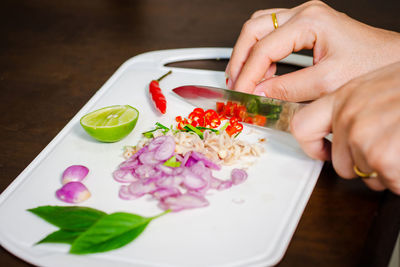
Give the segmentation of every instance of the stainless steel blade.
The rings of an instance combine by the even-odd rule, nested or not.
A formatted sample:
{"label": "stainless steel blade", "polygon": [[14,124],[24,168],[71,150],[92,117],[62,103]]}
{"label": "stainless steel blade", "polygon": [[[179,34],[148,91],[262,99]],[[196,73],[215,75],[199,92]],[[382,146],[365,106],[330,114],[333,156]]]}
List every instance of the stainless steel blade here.
{"label": "stainless steel blade", "polygon": [[291,102],[265,97],[215,87],[190,85],[174,88],[173,92],[195,106],[205,109],[212,109],[217,110],[217,104],[218,102],[226,104],[230,102],[246,107],[245,114],[243,114],[239,117],[243,117],[245,122],[263,127],[275,129],[287,132],[290,132],[290,122],[295,112],[306,104],[304,104]]}

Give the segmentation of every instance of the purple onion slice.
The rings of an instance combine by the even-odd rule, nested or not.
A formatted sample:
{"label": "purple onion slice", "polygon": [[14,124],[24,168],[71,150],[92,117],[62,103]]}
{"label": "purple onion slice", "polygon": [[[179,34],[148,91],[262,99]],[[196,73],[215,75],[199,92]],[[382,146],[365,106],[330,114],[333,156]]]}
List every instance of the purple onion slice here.
{"label": "purple onion slice", "polygon": [[171,210],[176,212],[185,209],[204,207],[209,205],[209,203],[205,197],[197,194],[186,193],[181,195],[172,197],[167,197],[162,199],[160,203],[160,207],[165,210],[171,209]]}
{"label": "purple onion slice", "polygon": [[248,175],[246,171],[242,169],[238,169],[236,168],[232,170],[231,175],[232,184],[237,185],[244,182],[247,179]]}
{"label": "purple onion slice", "polygon": [[62,175],[62,184],[66,184],[73,181],[81,181],[88,175],[89,169],[86,167],[82,165],[72,165],[65,170]]}
{"label": "purple onion slice", "polygon": [[89,191],[86,187],[85,185],[80,182],[73,181],[63,185],[63,187],[56,191],[56,196],[61,200],[68,203],[79,203],[89,198],[91,195]]}

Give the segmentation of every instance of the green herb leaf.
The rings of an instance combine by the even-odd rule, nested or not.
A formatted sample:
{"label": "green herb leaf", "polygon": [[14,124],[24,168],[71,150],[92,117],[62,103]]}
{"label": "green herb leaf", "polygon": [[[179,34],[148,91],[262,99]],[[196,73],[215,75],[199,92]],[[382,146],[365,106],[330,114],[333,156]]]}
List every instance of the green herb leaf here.
{"label": "green herb leaf", "polygon": [[60,206],[43,206],[27,210],[38,216],[50,223],[60,228],[65,230],[76,231],[83,231],[87,229],[104,216],[106,215],[106,213],[92,208],[84,207],[72,206],[68,207]]}
{"label": "green herb leaf", "polygon": [[153,132],[157,130],[161,129],[165,130],[163,132],[164,134],[170,130],[169,128],[165,126],[158,122],[154,125],[156,125],[156,128],[152,130],[147,131],[142,133],[143,136],[147,138],[152,138],[154,137]]}
{"label": "green herb leaf", "polygon": [[160,129],[169,130],[167,131],[171,130],[167,127],[158,122],[157,121],[156,126],[159,127]]}
{"label": "green herb leaf", "polygon": [[218,130],[216,129],[206,127],[198,126],[196,128],[200,130],[209,130],[213,132],[216,132],[217,134]]}
{"label": "green herb leaf", "polygon": [[152,130],[145,132],[142,133],[143,136],[150,139],[151,138],[153,138],[153,132],[157,130],[158,129],[153,129],[155,130]]}
{"label": "green herb leaf", "polygon": [[203,134],[200,130],[193,126],[189,124],[187,124],[184,128],[195,133],[202,139],[203,139]]}
{"label": "green herb leaf", "polygon": [[43,239],[38,242],[37,243],[37,244],[46,243],[61,243],[72,244],[75,240],[77,238],[85,231],[70,231],[61,229],[59,230],[54,232],[50,234]]}
{"label": "green herb leaf", "polygon": [[163,165],[170,167],[180,167],[181,163],[182,162],[176,161],[176,157],[174,156],[171,157],[171,158],[166,161],[165,161]]}
{"label": "green herb leaf", "polygon": [[83,254],[103,252],[122,247],[132,241],[140,235],[151,221],[169,212],[168,210],[154,217],[144,217],[129,213],[119,212],[108,215],[105,213],[91,208],[74,206],[70,207],[50,206],[43,206],[28,210],[51,223],[62,228],[50,234],[36,244],[47,243],[62,243],[71,244],[70,253],[77,254]]}
{"label": "green herb leaf", "polygon": [[278,112],[277,114],[271,114],[264,116],[268,119],[273,120],[278,120],[280,116]]}
{"label": "green herb leaf", "polygon": [[217,134],[223,133],[223,130],[224,132],[226,128],[230,125],[229,121],[227,122],[220,128],[218,133]]}
{"label": "green herb leaf", "polygon": [[71,246],[70,253],[77,254],[83,254],[103,252],[119,248],[127,244],[137,238],[147,226],[150,221],[156,217],[150,218],[128,213],[118,212],[103,217],[90,228],[76,239]]}

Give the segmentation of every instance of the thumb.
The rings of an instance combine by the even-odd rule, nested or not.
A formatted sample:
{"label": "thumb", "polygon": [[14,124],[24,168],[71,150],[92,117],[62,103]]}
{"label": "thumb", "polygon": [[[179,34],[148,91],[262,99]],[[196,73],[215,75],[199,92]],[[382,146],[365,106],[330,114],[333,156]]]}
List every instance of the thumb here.
{"label": "thumb", "polygon": [[321,66],[315,65],[300,70],[265,80],[257,85],[253,93],[259,95],[264,95],[270,97],[288,101],[299,102],[313,100],[319,98],[323,92],[324,88],[324,78],[325,76]]}
{"label": "thumb", "polygon": [[313,158],[321,160],[330,160],[331,156],[331,144],[325,137],[331,132],[332,126],[332,116],[334,100],[334,94],[330,94],[322,98],[311,103],[298,111],[294,116],[291,122],[290,128],[292,133],[306,154]]}

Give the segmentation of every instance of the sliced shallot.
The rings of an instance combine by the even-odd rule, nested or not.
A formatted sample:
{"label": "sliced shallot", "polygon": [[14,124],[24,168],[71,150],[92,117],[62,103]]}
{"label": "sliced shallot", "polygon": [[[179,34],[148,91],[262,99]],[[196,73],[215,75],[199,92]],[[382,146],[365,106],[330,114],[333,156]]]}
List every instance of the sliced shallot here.
{"label": "sliced shallot", "polygon": [[163,143],[159,145],[159,147],[155,150],[155,154],[154,155],[155,159],[162,161],[164,161],[170,158],[174,155],[175,147],[175,142],[173,138],[174,137],[168,136],[164,141]]}
{"label": "sliced shallot", "polygon": [[176,212],[185,209],[197,208],[202,207],[209,205],[209,203],[205,197],[200,195],[188,193],[186,193],[181,195],[173,197],[167,197],[162,199],[160,203],[160,207],[165,210],[169,209]]}
{"label": "sliced shallot", "polygon": [[118,169],[113,172],[113,176],[116,181],[123,183],[129,183],[137,180],[137,178],[132,174],[131,170],[123,169]]}
{"label": "sliced shallot", "polygon": [[185,169],[183,173],[183,178],[184,176],[183,182],[184,186],[189,190],[198,190],[202,189],[207,186],[207,181],[200,176],[194,173],[189,169]]}
{"label": "sliced shallot", "polygon": [[[113,173],[115,180],[122,183],[128,182],[129,184],[121,186],[119,193],[120,198],[128,200],[139,198],[149,193],[155,199],[159,201],[159,205],[162,209],[176,211],[207,206],[209,203],[205,197],[206,194],[209,189],[224,190],[241,183],[245,181],[247,177],[247,173],[243,170],[237,169],[232,170],[230,179],[224,180],[219,179],[213,176],[212,170],[221,170],[220,166],[209,159],[202,153],[194,151],[187,152],[183,155],[175,153],[175,141],[173,137],[163,135],[153,139],[145,146],[124,162],[120,164],[118,169]],[[175,161],[181,164],[171,164]],[[169,161],[167,165],[165,161]]]}
{"label": "sliced shallot", "polygon": [[242,169],[238,169],[236,168],[232,170],[231,175],[232,184],[237,185],[244,182],[247,179],[248,175],[246,171]]}
{"label": "sliced shallot", "polygon": [[80,183],[82,182],[73,181],[63,185],[63,187],[56,191],[56,196],[61,200],[65,202],[72,203],[78,203],[83,201],[89,198],[91,195],[89,191],[84,184]]}
{"label": "sliced shallot", "polygon": [[90,170],[86,167],[82,165],[73,165],[71,166],[70,166],[63,172],[62,177],[62,184],[66,184],[73,181],[82,181],[87,175],[89,171]]}

